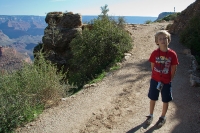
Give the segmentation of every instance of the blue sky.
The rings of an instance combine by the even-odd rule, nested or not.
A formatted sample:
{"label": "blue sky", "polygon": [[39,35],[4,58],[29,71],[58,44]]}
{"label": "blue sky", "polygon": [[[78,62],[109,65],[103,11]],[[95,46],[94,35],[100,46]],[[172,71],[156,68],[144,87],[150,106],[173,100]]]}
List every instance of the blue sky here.
{"label": "blue sky", "polygon": [[186,8],[192,3],[196,1],[194,0],[0,0],[0,15],[33,15],[46,16],[47,12],[58,11],[64,12],[66,11],[70,11],[74,13],[79,13],[82,15],[99,15],[101,12],[101,7],[107,4],[109,10],[108,14],[110,15],[117,16],[151,16],[156,17],[162,12],[173,12],[175,6],[176,12],[180,12]]}

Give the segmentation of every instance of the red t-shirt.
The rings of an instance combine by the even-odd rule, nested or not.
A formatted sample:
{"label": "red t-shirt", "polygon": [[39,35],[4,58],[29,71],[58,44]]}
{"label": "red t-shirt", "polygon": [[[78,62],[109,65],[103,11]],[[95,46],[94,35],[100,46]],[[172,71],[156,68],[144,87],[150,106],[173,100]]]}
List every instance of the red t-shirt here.
{"label": "red t-shirt", "polygon": [[153,69],[152,72],[152,79],[156,80],[158,82],[162,81],[161,82],[166,84],[170,82],[171,82],[171,66],[173,65],[177,65],[179,64],[178,60],[177,55],[172,49],[168,49],[168,51],[166,52],[162,52],[159,48],[155,50],[154,50],[151,55],[149,59],[149,61],[155,64]]}

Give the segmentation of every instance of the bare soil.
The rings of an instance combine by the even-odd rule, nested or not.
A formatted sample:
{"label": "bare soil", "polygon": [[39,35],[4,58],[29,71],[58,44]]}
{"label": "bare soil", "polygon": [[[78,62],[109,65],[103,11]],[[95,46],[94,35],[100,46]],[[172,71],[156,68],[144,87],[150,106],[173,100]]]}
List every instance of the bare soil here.
{"label": "bare soil", "polygon": [[110,72],[101,82],[97,83],[97,86],[86,88],[74,95],[61,102],[58,106],[45,110],[36,121],[29,123],[25,126],[17,129],[16,132],[27,133],[153,133],[200,133],[200,88],[190,86],[188,71],[191,69],[191,61],[190,57],[182,53],[184,47],[179,43],[177,35],[172,35],[172,41],[169,46],[176,51],[179,59],[179,63],[176,75],[172,83],[174,101],[170,102],[167,114],[167,120],[164,126],[158,129],[154,126],[161,114],[162,108],[162,103],[160,97],[156,105],[154,115],[154,120],[150,126],[146,126],[143,121],[147,120],[145,116],[149,115],[149,100],[147,96],[148,92],[151,75],[151,68],[148,59],[152,51],[157,48],[157,47],[154,41],[154,35],[158,30],[163,29],[170,23],[168,21],[163,23],[158,23],[139,25],[129,25],[128,28],[132,34],[133,40],[133,48],[130,52],[131,56],[122,62],[122,67],[118,70]]}

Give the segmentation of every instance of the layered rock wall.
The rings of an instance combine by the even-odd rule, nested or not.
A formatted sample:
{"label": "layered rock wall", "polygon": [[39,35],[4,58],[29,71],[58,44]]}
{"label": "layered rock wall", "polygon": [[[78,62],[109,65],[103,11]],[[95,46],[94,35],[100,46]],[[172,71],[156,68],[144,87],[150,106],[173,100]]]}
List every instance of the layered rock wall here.
{"label": "layered rock wall", "polygon": [[10,72],[18,70],[22,68],[24,64],[24,62],[31,64],[32,62],[29,56],[22,53],[17,52],[15,48],[11,47],[1,47],[0,45],[0,70],[1,70],[0,72],[5,71]]}
{"label": "layered rock wall", "polygon": [[3,50],[2,46],[0,46],[0,58],[2,56]]}
{"label": "layered rock wall", "polygon": [[20,36],[30,35],[35,36],[39,35],[43,35],[44,28],[47,26],[45,22],[44,21],[45,16],[41,16],[25,15],[0,15],[0,28],[4,34],[6,34],[10,39],[17,38],[22,37]]}

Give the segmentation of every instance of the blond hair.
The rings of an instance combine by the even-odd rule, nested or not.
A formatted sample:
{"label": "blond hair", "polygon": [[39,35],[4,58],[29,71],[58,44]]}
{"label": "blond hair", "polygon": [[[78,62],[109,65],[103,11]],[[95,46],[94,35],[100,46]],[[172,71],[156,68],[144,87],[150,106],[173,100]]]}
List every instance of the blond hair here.
{"label": "blond hair", "polygon": [[167,36],[169,44],[171,41],[171,34],[165,30],[162,30],[158,31],[155,35],[155,41],[158,46],[157,41],[158,43],[158,36],[162,34]]}

